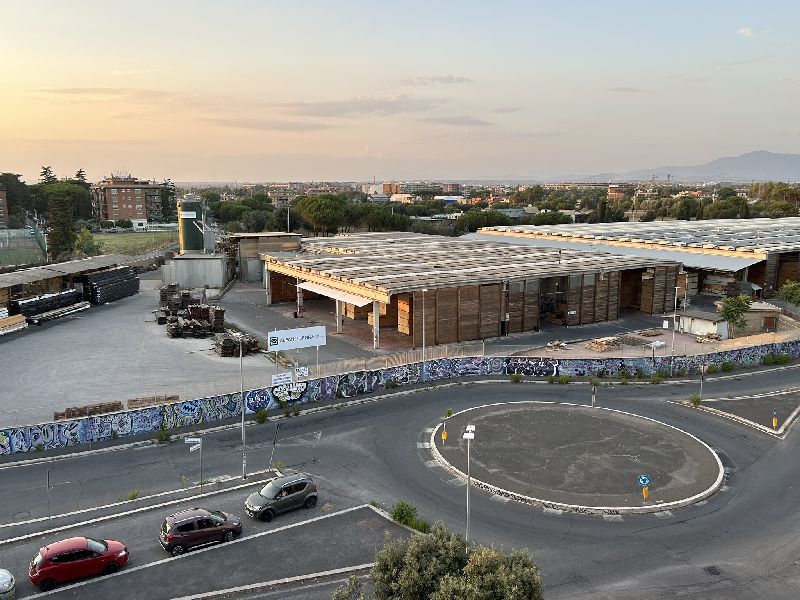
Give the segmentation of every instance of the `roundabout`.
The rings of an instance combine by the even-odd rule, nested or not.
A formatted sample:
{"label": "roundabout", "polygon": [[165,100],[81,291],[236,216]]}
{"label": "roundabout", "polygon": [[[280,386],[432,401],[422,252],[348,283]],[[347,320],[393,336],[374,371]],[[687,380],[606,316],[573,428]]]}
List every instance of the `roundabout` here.
{"label": "roundabout", "polygon": [[[431,449],[435,459],[445,468],[464,480],[467,476],[466,441],[460,436],[468,424],[475,425],[475,437],[472,443],[469,469],[473,485],[488,492],[525,503],[566,511],[616,514],[657,512],[698,502],[713,494],[722,485],[724,470],[719,458],[710,447],[689,433],[652,419],[617,410],[551,402],[524,401],[484,405],[458,412],[436,428],[431,435]],[[650,481],[647,501],[643,497],[640,475]],[[444,442],[442,433],[446,426],[448,433]]]}

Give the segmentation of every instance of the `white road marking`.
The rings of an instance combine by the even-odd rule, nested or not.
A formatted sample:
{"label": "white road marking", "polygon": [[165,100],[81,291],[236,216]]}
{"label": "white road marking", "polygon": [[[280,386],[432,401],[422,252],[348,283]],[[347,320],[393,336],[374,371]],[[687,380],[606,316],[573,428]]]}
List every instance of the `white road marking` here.
{"label": "white road marking", "polygon": [[436,429],[432,427],[428,427],[424,429],[425,433],[427,433],[429,434],[434,432],[435,430]]}
{"label": "white road marking", "polygon": [[722,492],[727,492],[730,488],[730,486],[724,485],[720,488],[721,493]]}
{"label": "white road marking", "polygon": [[543,514],[562,515],[563,511],[559,509],[547,508],[543,508]]}
{"label": "white road marking", "polygon": [[434,460],[428,460],[430,461],[425,461],[425,466],[429,468],[432,468],[440,466],[438,461]]}
{"label": "white road marking", "polygon": [[449,480],[448,479],[447,483],[452,486],[457,487],[465,486],[466,482],[463,480],[459,478],[454,478]]}
{"label": "white road marking", "polygon": [[490,500],[497,502],[503,503],[507,503],[510,499],[504,496],[499,495],[495,494],[490,497]]}
{"label": "white road marking", "polygon": [[603,514],[602,516],[605,521],[614,522],[623,522],[624,520],[622,516],[623,515],[607,514]]}
{"label": "white road marking", "polygon": [[427,442],[418,442],[417,444],[417,448],[423,449],[427,449],[431,448],[431,444]]}
{"label": "white road marking", "polygon": [[673,514],[671,511],[667,510],[663,511],[662,511],[651,513],[655,516],[660,519],[672,518]]}
{"label": "white road marking", "polygon": [[707,504],[708,504],[708,500],[702,500],[695,503],[693,504],[696,506],[703,506]]}

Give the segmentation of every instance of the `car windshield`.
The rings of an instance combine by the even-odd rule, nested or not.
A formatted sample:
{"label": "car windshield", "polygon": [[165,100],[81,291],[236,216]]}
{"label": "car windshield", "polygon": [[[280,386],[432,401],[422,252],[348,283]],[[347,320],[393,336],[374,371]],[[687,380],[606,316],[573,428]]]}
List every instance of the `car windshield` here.
{"label": "car windshield", "polygon": [[97,553],[101,553],[106,551],[108,547],[106,543],[102,541],[95,540],[87,537],[87,546],[90,551]]}
{"label": "car windshield", "polygon": [[226,520],[225,514],[220,511],[209,511],[209,513],[211,517],[215,522],[220,523],[224,523]]}
{"label": "car windshield", "polygon": [[41,554],[37,553],[32,562],[33,567],[36,568],[42,563],[43,559]]}
{"label": "car windshield", "polygon": [[262,497],[270,499],[275,498],[280,490],[280,487],[276,485],[272,482],[270,482],[261,489],[259,493]]}

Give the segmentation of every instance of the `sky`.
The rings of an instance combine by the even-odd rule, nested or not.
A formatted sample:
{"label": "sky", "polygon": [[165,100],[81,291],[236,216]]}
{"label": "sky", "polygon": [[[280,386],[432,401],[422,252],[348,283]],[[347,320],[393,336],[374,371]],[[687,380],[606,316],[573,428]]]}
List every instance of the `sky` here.
{"label": "sky", "polygon": [[567,175],[613,173],[665,165],[698,164],[755,150],[800,153],[800,73],[799,1],[676,0],[658,3],[613,1],[459,1],[437,0],[394,2],[317,1],[93,0],[3,0],[3,31],[0,42],[0,171],[21,173],[28,182],[36,181],[42,165],[51,165],[57,176],[70,176],[82,167],[92,181],[117,172],[156,180],[199,181],[556,179]]}

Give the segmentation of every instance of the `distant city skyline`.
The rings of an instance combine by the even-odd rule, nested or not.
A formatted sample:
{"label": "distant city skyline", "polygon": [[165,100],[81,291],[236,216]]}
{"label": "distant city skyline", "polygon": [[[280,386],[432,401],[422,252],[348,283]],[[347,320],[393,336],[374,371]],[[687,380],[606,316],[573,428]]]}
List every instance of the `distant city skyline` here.
{"label": "distant city skyline", "polygon": [[639,2],[409,2],[392,5],[350,1],[332,2],[189,1],[117,3],[94,0],[21,2],[4,2],[4,34],[0,38],[2,93],[0,97],[0,170],[21,173],[28,182],[36,181],[41,165],[50,165],[60,178],[83,168],[93,181],[114,172],[129,172],[138,177],[180,181],[425,180],[515,179],[629,171],[669,164],[691,165],[761,149],[785,153],[800,153],[800,77],[796,74],[800,45],[794,29],[800,18],[800,6],[791,2],[681,1],[647,7]]}

